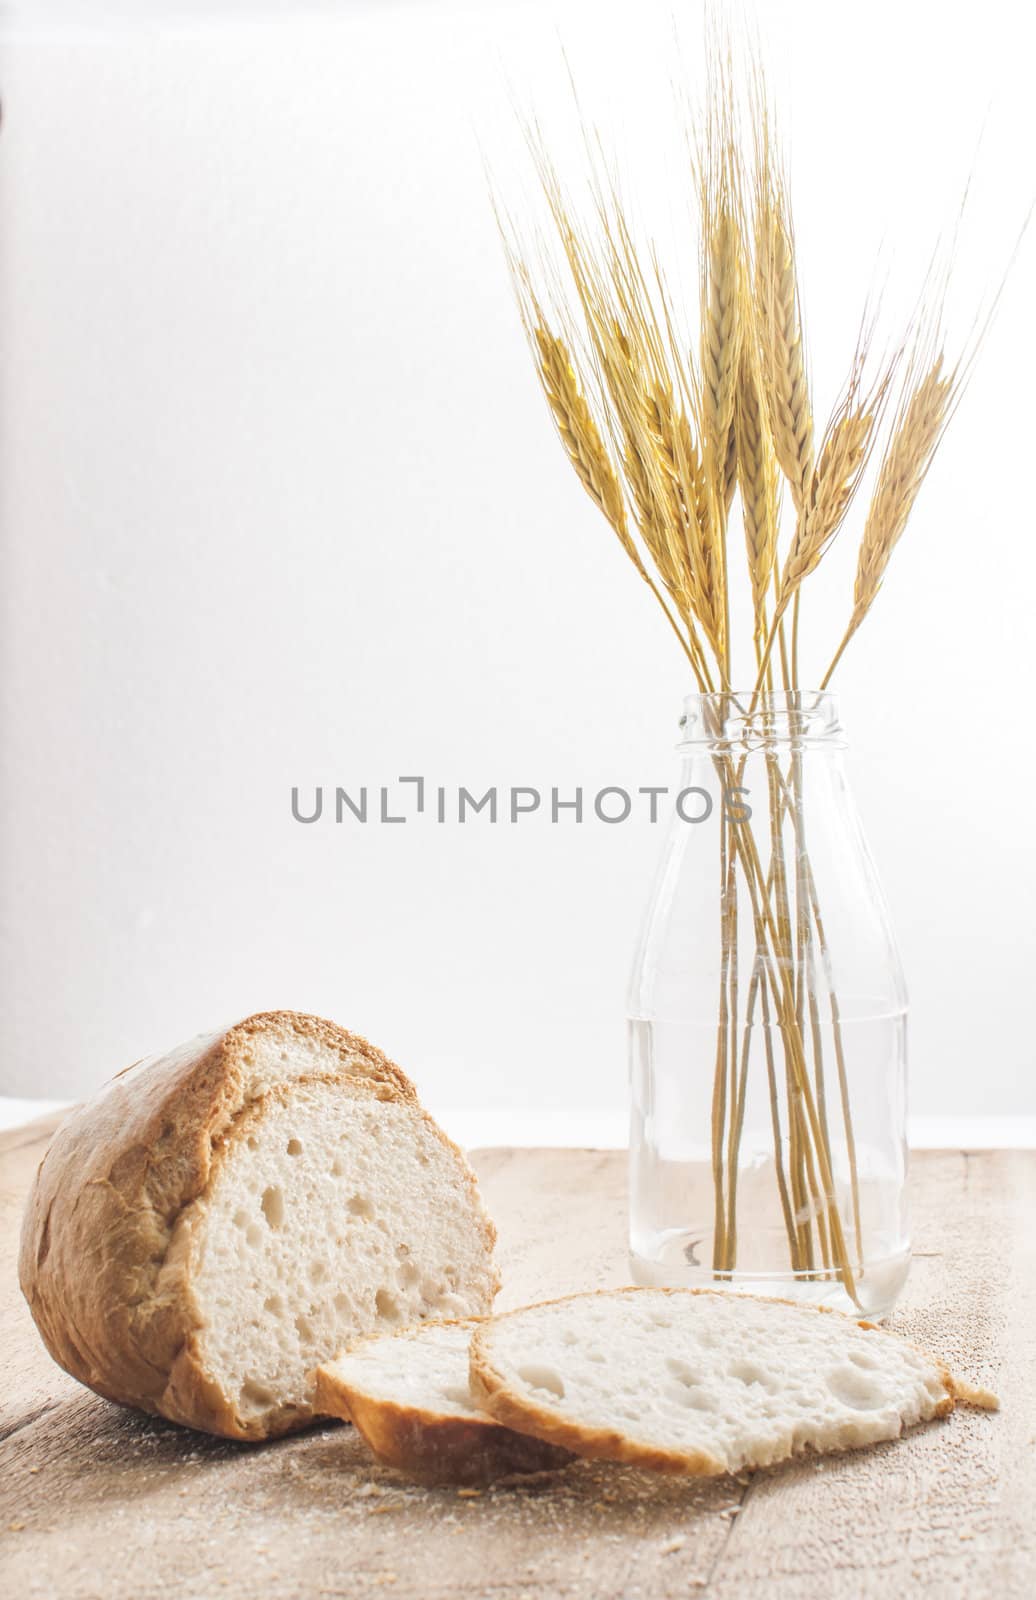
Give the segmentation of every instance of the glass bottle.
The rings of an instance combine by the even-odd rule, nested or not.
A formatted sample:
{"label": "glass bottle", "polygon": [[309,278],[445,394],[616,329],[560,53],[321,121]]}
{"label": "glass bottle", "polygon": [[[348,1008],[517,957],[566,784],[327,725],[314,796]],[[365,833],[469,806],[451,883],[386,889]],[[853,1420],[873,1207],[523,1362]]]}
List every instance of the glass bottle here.
{"label": "glass bottle", "polygon": [[906,990],[887,911],[848,783],[836,699],[826,692],[691,695],[682,722],[681,781],[628,992],[631,1066],[630,1253],[635,1281],[653,1285],[693,1285],[785,1296],[876,1318],[889,1314],[907,1276],[910,1249],[906,1201]]}

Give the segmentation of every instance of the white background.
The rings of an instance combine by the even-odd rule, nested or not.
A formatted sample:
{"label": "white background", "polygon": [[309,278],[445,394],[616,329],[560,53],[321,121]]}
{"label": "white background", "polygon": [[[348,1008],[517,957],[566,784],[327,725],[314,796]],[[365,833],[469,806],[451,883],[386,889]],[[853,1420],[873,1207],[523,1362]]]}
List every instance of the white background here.
{"label": "white background", "polygon": [[[517,154],[511,98],[542,111],[563,166],[579,173],[558,37],[597,119],[620,142],[636,203],[663,234],[681,235],[686,181],[669,80],[698,81],[698,7],[426,5],[338,6],[336,15],[230,7],[124,19],[88,8],[8,13],[3,28],[0,194],[3,555],[0,564],[2,946],[0,1092],[76,1096],[139,1055],[251,1010],[287,1005],[328,1014],[373,1038],[405,1065],[435,1108],[579,1108],[588,1127],[625,1103],[624,982],[661,835],[638,825],[298,826],[290,818],[290,787],[379,785],[407,772],[455,787],[667,783],[684,678],[676,646],[562,459],[531,375],[487,201],[483,149],[520,213],[530,184]],[[913,1110],[921,1114],[1036,1114],[1033,1062],[1033,502],[1034,240],[1022,251],[974,380],[877,607],[838,675],[858,795],[894,915],[912,992]],[[890,312],[914,296],[935,236],[951,227],[968,173],[976,172],[952,299],[958,338],[998,282],[1036,187],[1031,41],[1016,4],[986,3],[965,28],[946,9],[897,3],[852,10],[816,3],[760,7],[760,27],[788,124],[818,410],[840,380],[867,287],[886,280]],[[845,615],[854,556],[851,530],[814,593],[805,636],[818,671]]]}

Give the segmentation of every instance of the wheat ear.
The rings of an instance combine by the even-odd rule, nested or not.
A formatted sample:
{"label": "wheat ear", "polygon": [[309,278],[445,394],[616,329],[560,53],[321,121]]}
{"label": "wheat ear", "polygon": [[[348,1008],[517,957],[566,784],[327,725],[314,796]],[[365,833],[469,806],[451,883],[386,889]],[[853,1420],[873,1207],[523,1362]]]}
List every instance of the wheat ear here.
{"label": "wheat ear", "polygon": [[715,541],[712,535],[715,513],[702,455],[695,442],[691,424],[685,412],[677,407],[670,387],[656,379],[645,396],[645,417],[657,460],[663,465],[668,481],[671,520],[684,546],[689,597],[693,611],[717,659],[721,659],[723,636],[722,576],[716,565]]}
{"label": "wheat ear", "polygon": [[756,218],[756,308],[761,367],[776,457],[790,488],[796,512],[800,512],[807,494],[814,465],[814,437],[792,236],[785,205],[768,172],[759,181]]}
{"label": "wheat ear", "polygon": [[729,455],[739,372],[742,337],[742,233],[733,211],[725,204],[713,220],[705,205],[707,234],[702,295],[701,375],[703,416],[706,441],[713,453],[717,474],[728,482],[726,468]]}
{"label": "wheat ear", "polygon": [[777,472],[775,455],[756,365],[747,348],[743,351],[735,410],[736,457],[754,614],[756,640],[761,646],[766,634],[766,599],[773,575],[776,553],[778,516]]}
{"label": "wheat ear", "polygon": [[854,604],[848,627],[821,685],[826,686],[845,649],[869,611],[877,595],[894,548],[902,534],[946,426],[958,391],[958,372],[944,370],[944,356],[940,353],[903,403],[884,455],[862,535],[854,589]]}
{"label": "wheat ear", "polygon": [[542,326],[533,328],[540,380],[561,441],[583,487],[613,528],[627,554],[643,574],[643,563],[630,534],[619,480],[579,385],[567,348],[563,340]]}
{"label": "wheat ear", "polygon": [[530,328],[536,351],[539,377],[561,441],[583,487],[614,529],[625,552],[658,601],[703,690],[708,687],[708,676],[700,647],[689,623],[685,636],[659,588],[645,566],[630,532],[620,483],[577,379],[566,343],[539,322]]}
{"label": "wheat ear", "polygon": [[827,434],[802,507],[781,576],[779,609],[783,612],[805,578],[814,571],[843,521],[865,465],[875,420],[874,410],[864,405],[849,405],[834,421]]}

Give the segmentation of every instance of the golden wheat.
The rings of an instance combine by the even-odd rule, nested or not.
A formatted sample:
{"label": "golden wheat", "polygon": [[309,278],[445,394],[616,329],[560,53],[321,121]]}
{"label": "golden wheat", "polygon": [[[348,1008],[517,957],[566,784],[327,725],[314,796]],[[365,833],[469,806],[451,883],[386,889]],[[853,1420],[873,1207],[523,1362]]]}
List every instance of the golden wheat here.
{"label": "golden wheat", "polygon": [[864,529],[854,593],[854,618],[860,622],[876,596],[895,545],[902,534],[945,426],[956,386],[955,374],[944,375],[941,354],[910,396],[881,466],[875,491]]}
{"label": "golden wheat", "polygon": [[638,567],[642,567],[640,556],[630,536],[622,493],[616,473],[579,384],[568,350],[563,340],[542,326],[537,326],[532,332],[539,357],[538,368],[542,386],[563,445],[583,487],[616,532],[626,552]]}
{"label": "golden wheat", "polygon": [[802,506],[781,578],[781,610],[785,609],[803,581],[814,571],[841,525],[864,468],[875,419],[874,411],[854,405],[837,417],[829,430]]}
{"label": "golden wheat", "polygon": [[777,459],[789,486],[796,511],[800,510],[807,494],[814,463],[813,421],[806,368],[792,234],[782,191],[768,170],[757,176],[755,236],[756,315],[762,375]]}
{"label": "golden wheat", "polygon": [[854,603],[847,630],[821,685],[825,688],[847,645],[870,610],[880,588],[893,551],[905,527],[946,426],[960,384],[957,370],[946,372],[944,356],[941,352],[904,397],[884,455],[862,534],[854,590]]}
{"label": "golden wheat", "polygon": [[726,205],[713,220],[706,212],[707,231],[702,298],[701,382],[706,443],[725,482],[732,430],[743,333],[741,309],[742,305],[743,239],[737,218]]}
{"label": "golden wheat", "polygon": [[683,544],[691,607],[717,658],[721,655],[723,639],[723,611],[720,574],[716,564],[712,527],[714,520],[705,464],[695,442],[687,413],[677,409],[671,389],[657,380],[645,396],[645,418],[659,461],[663,464],[668,478],[670,522]]}
{"label": "golden wheat", "polygon": [[754,614],[756,640],[763,641],[766,631],[766,603],[776,558],[778,507],[776,459],[755,363],[747,351],[742,351],[741,368],[735,410],[736,457]]}

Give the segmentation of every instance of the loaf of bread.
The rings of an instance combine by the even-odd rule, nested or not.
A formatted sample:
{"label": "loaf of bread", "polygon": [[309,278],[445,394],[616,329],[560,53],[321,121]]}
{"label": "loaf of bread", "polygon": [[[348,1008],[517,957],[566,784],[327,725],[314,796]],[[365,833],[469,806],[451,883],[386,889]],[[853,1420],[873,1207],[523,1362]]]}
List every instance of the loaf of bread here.
{"label": "loaf of bread", "polygon": [[330,1022],[288,1011],[259,1015],[128,1069],[62,1124],[40,1167],[25,1216],[20,1257],[21,1284],[44,1342],[64,1369],[103,1397],[236,1439],[261,1439],[300,1428],[314,1417],[313,1369],[363,1334],[431,1319],[487,1312],[499,1283],[492,1255],[495,1235],[464,1157],[419,1105],[412,1083],[379,1050]]}
{"label": "loaf of bread", "polygon": [[333,1362],[320,1366],[315,1377],[318,1409],[353,1421],[379,1459],[422,1481],[480,1486],[504,1476],[550,1470],[573,1460],[572,1453],[502,1425],[476,1407],[469,1390],[469,1342],[478,1320],[425,1322],[412,1329],[366,1337]]}
{"label": "loaf of bread", "polygon": [[942,1363],[892,1333],[835,1313],[779,1301],[711,1291],[630,1289],[573,1296],[490,1318],[473,1330],[470,1357],[471,1391],[479,1406],[505,1424],[586,1456],[622,1461],[665,1472],[711,1475],[770,1465],[809,1448],[817,1452],[842,1450],[896,1438],[911,1424],[949,1414],[957,1398],[995,1407],[995,1397],[956,1383]]}

